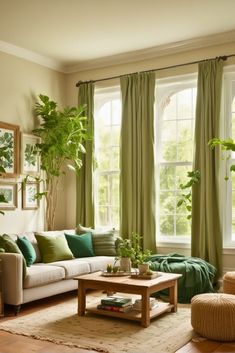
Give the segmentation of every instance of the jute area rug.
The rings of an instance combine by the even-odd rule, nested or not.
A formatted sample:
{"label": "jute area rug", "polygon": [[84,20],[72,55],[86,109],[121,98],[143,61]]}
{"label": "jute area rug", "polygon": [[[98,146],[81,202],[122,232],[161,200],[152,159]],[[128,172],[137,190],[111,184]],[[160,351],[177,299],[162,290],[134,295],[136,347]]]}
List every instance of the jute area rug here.
{"label": "jute area rug", "polygon": [[[162,353],[173,353],[187,343],[194,335],[190,322],[190,309],[189,305],[178,305],[178,313],[166,313],[152,320],[151,324],[148,328],[144,328],[137,322],[91,314],[81,317],[77,315],[77,299],[71,299],[64,302],[12,320],[6,321],[0,324],[0,329],[12,333],[22,335],[41,340],[43,340],[74,347],[108,353],[118,353],[122,352],[135,353],[143,353],[147,352]],[[88,303],[94,301],[94,294],[90,294],[87,299]],[[95,296],[97,300],[97,294]]]}

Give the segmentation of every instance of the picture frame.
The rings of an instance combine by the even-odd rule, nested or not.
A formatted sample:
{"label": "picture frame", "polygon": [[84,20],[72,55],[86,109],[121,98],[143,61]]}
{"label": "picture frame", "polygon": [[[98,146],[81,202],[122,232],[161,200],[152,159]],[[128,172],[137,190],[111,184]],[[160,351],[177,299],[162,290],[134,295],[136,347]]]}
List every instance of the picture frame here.
{"label": "picture frame", "polygon": [[0,122],[0,148],[4,150],[4,156],[1,155],[0,162],[0,166],[4,168],[5,172],[0,172],[0,177],[13,178],[19,176],[19,138],[20,130],[18,125],[9,124],[4,122]]}
{"label": "picture frame", "polygon": [[0,202],[0,210],[13,210],[17,208],[17,183],[13,182],[1,182],[0,180],[0,194],[4,196],[7,201],[7,203],[3,202]]}
{"label": "picture frame", "polygon": [[40,138],[34,135],[25,133],[21,133],[21,172],[22,174],[33,175],[35,176],[40,174],[40,159],[39,154],[36,150],[36,144],[40,142]]}
{"label": "picture frame", "polygon": [[27,210],[29,210],[38,209],[39,205],[39,200],[34,198],[35,194],[37,194],[39,191],[39,183],[37,182],[27,182],[23,184],[22,185],[22,209]]}

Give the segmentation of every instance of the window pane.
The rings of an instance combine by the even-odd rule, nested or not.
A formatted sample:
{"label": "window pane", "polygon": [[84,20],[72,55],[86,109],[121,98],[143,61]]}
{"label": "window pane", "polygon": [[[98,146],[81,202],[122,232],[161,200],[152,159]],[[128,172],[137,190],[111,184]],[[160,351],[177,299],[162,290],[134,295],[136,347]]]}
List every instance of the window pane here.
{"label": "window pane", "polygon": [[160,188],[161,190],[168,189],[174,189],[175,183],[175,169],[174,165],[173,167],[167,166],[163,166],[165,167],[161,167],[160,172]]}
{"label": "window pane", "polygon": [[109,189],[108,180],[108,176],[101,176],[99,177],[98,196],[99,204],[104,205],[106,205],[108,202],[108,187]]}
{"label": "window pane", "polygon": [[176,216],[176,236],[185,236],[191,234],[191,223],[187,218],[187,214],[178,216]]}
{"label": "window pane", "polygon": [[177,95],[177,113],[178,111],[177,117],[181,119],[190,119],[192,116],[192,90],[190,89],[185,89],[187,90],[180,91]]}
{"label": "window pane", "polygon": [[99,226],[107,226],[105,225],[109,224],[108,219],[108,207],[99,207],[98,220]]}
{"label": "window pane", "polygon": [[121,104],[120,99],[114,98],[113,91],[109,96],[107,93],[107,101],[103,104],[103,94],[99,103],[99,95],[95,96],[97,110],[94,115],[95,141],[95,152],[96,158],[95,181],[95,227],[114,227],[118,229],[119,225],[119,155],[119,145],[121,116]]}
{"label": "window pane", "polygon": [[[190,236],[191,232],[191,221],[187,219],[189,213],[184,205],[177,207],[177,203],[182,197],[182,191],[179,184],[186,184],[188,181],[187,173],[192,170],[193,146],[193,136],[195,116],[196,88],[190,88],[179,90],[179,83],[176,87],[176,93],[170,96],[166,94],[166,86],[162,93],[167,95],[162,98],[162,104],[160,112],[162,121],[161,125],[162,129],[160,134],[161,138],[159,151],[157,151],[159,163],[159,176],[158,187],[159,193],[157,194],[159,207],[158,211],[158,220],[160,227],[160,235],[165,236],[172,236],[172,241],[178,237]],[[173,84],[168,88],[171,92],[173,89]],[[192,191],[190,189],[184,191],[186,194]]]}
{"label": "window pane", "polygon": [[160,195],[160,204],[161,214],[170,214],[175,212],[175,196],[174,192],[161,192]]}
{"label": "window pane", "polygon": [[160,233],[161,235],[172,236],[174,235],[174,216],[172,215],[168,215],[166,216],[161,216],[160,219]]}

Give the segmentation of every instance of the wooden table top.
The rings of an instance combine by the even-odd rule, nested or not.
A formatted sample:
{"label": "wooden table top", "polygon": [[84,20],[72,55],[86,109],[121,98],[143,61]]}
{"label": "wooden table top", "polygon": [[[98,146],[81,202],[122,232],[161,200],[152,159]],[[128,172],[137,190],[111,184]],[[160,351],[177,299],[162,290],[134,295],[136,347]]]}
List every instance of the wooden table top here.
{"label": "wooden table top", "polygon": [[151,279],[140,279],[132,278],[129,276],[116,276],[110,277],[102,276],[102,271],[98,271],[100,272],[96,272],[82,275],[74,277],[75,280],[81,280],[98,282],[102,283],[103,282],[112,284],[132,285],[140,287],[151,287],[154,285],[162,283],[169,281],[176,280],[182,276],[181,274],[171,273],[159,272],[158,271],[159,275],[157,278]]}

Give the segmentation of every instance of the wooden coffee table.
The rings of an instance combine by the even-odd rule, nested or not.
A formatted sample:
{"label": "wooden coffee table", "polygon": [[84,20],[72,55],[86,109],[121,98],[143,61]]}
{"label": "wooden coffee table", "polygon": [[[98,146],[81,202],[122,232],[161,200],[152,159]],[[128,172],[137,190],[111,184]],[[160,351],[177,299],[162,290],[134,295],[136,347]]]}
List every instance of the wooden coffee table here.
{"label": "wooden coffee table", "polygon": [[[96,273],[87,274],[75,277],[74,279],[78,281],[78,315],[81,316],[85,315],[85,312],[90,312],[107,316],[122,318],[130,320],[139,321],[143,327],[149,327],[151,319],[167,311],[173,312],[177,312],[177,280],[182,276],[181,274],[167,273],[159,272],[160,276],[154,279],[134,279],[129,276],[117,277],[103,277],[101,272],[94,272]],[[114,292],[136,294],[141,295],[142,301],[142,311],[133,310],[127,313],[123,313],[98,309],[96,308],[98,303],[94,303],[91,305],[86,306],[86,293],[88,289],[104,290],[108,292]],[[160,291],[169,288],[169,303],[158,302],[158,306],[150,311],[150,296],[152,293]]]}

